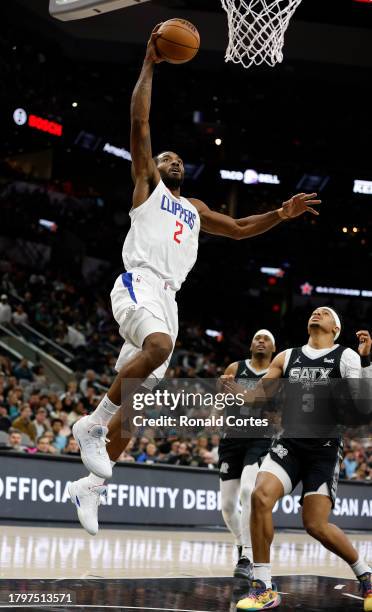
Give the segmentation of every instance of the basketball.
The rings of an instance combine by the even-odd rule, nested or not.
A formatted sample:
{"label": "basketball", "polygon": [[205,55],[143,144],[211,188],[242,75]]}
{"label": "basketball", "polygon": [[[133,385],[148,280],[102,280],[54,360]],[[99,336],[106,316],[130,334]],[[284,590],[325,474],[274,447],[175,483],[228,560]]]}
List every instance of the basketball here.
{"label": "basketball", "polygon": [[156,47],[159,54],[165,61],[174,64],[180,64],[185,63],[194,58],[198,51],[200,46],[200,38],[198,30],[193,24],[186,20],[177,18],[173,18],[163,23],[158,32],[160,35],[156,42]]}

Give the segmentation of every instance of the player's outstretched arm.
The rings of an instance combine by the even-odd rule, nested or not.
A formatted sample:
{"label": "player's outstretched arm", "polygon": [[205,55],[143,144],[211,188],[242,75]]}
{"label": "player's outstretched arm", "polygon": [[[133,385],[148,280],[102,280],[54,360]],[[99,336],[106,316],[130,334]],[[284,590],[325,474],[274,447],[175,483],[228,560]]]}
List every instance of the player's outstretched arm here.
{"label": "player's outstretched arm", "polygon": [[140,75],[132,95],[131,106],[131,135],[130,146],[132,158],[132,175],[135,185],[133,197],[133,206],[134,208],[142,204],[149,196],[153,188],[157,185],[160,180],[160,176],[152,156],[151,140],[149,119],[150,113],[154,65],[163,61],[157,54],[155,43],[158,35],[157,32],[161,24],[159,24],[153,31],[148,42],[146,54]]}
{"label": "player's outstretched arm", "polygon": [[312,207],[321,203],[321,201],[316,199],[317,193],[307,194],[302,193],[294,196],[289,200],[283,203],[282,207],[274,211],[258,215],[254,215],[240,219],[235,219],[229,216],[213,211],[204,203],[199,200],[191,200],[198,210],[201,220],[201,227],[203,231],[213,234],[232,238],[238,240],[253,237],[264,233],[277,225],[284,220],[290,220],[300,216],[307,212],[316,215],[320,214]]}

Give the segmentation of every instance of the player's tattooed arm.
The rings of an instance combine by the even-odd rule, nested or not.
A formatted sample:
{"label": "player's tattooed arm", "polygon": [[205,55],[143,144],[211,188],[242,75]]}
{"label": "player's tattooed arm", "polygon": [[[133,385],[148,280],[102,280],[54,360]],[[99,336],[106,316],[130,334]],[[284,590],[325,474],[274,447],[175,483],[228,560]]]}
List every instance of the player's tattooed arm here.
{"label": "player's tattooed arm", "polygon": [[161,24],[159,24],[153,31],[149,40],[147,47],[146,55],[140,75],[133,92],[131,103],[131,133],[130,144],[132,159],[132,175],[135,185],[133,197],[133,207],[140,206],[149,196],[153,187],[160,181],[160,176],[152,155],[151,137],[149,120],[150,114],[154,65],[162,61],[157,55],[155,43],[157,36],[157,31]]}
{"label": "player's tattooed arm", "polygon": [[303,194],[301,193],[284,202],[281,208],[270,212],[258,215],[253,215],[245,218],[235,219],[228,215],[222,214],[212,210],[202,201],[194,199],[191,200],[198,210],[201,220],[201,227],[204,232],[227,237],[237,240],[253,237],[264,233],[270,230],[284,220],[289,220],[297,217],[307,212],[316,215],[320,214],[311,206],[320,204],[320,200],[314,199],[317,194]]}

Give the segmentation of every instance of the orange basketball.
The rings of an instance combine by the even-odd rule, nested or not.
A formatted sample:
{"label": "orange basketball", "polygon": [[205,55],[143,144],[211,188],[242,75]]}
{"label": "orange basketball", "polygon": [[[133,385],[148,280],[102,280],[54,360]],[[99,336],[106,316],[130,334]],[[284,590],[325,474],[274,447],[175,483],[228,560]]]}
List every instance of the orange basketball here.
{"label": "orange basketball", "polygon": [[177,18],[173,18],[163,23],[158,31],[159,37],[156,41],[156,47],[159,54],[165,61],[175,64],[180,64],[188,62],[195,56],[199,49],[200,45],[200,38],[198,30],[193,24],[186,20]]}

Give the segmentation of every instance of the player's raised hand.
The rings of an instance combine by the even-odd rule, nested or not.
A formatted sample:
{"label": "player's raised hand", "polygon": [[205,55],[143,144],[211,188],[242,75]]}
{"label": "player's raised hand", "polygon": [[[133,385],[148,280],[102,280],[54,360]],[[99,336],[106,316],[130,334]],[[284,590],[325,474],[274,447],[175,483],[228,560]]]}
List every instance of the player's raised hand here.
{"label": "player's raised hand", "polygon": [[356,333],[359,342],[358,351],[361,357],[367,357],[370,355],[372,347],[372,339],[370,333],[366,330],[361,330]]}
{"label": "player's raised hand", "polygon": [[289,219],[295,218],[307,212],[309,212],[314,215],[319,215],[319,212],[312,207],[315,205],[319,205],[322,200],[316,199],[317,193],[308,194],[304,193],[301,193],[294,196],[289,200],[283,203],[282,207],[279,214],[282,218]]}
{"label": "player's raised hand", "polygon": [[232,375],[230,374],[224,374],[220,376],[218,380],[218,384],[219,390],[226,390],[229,384],[229,382],[234,380],[236,378]]}
{"label": "player's raised hand", "polygon": [[229,374],[227,375],[225,374],[220,377],[219,381],[223,391],[226,393],[230,393],[234,395],[238,395],[240,393],[244,393],[245,389],[242,385],[237,382],[234,375]]}
{"label": "player's raised hand", "polygon": [[158,54],[156,46],[156,41],[159,36],[158,31],[161,26],[163,22],[156,25],[152,32],[147,44],[146,61],[154,63],[159,63],[164,61],[162,57]]}

